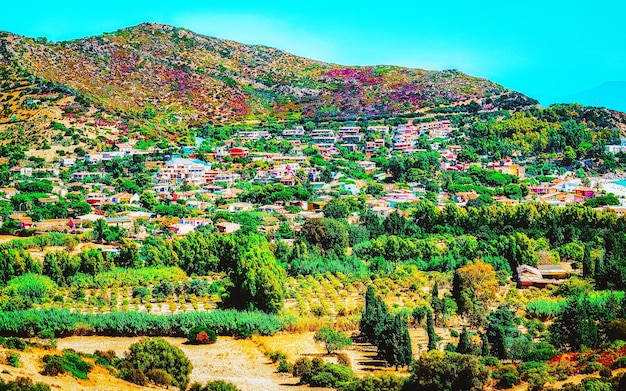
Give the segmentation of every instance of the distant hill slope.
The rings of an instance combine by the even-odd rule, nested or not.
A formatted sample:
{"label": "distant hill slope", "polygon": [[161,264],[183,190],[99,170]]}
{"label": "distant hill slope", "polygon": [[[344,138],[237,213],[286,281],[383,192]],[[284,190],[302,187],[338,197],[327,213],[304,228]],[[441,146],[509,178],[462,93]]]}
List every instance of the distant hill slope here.
{"label": "distant hill slope", "polygon": [[579,103],[584,105],[604,107],[622,112],[626,112],[626,81],[611,81],[589,90],[561,98],[562,101]]}
{"label": "distant hill slope", "polygon": [[[143,112],[147,106],[166,111],[188,124],[216,123],[271,115],[277,118],[343,118],[413,112],[422,108],[480,99],[506,94],[531,104],[536,102],[488,80],[472,77],[457,71],[430,71],[389,66],[347,67],[302,58],[265,46],[252,46],[196,34],[187,30],[166,25],[146,23],[95,37],[56,43],[0,32],[0,104],[0,122],[26,120],[33,114],[28,107],[41,94],[49,97],[64,91],[72,91],[83,106],[93,103],[98,109],[124,117],[151,116],[151,111]],[[73,100],[56,105],[67,112],[68,105],[76,105]],[[18,99],[30,94],[30,99]],[[12,100],[18,107],[8,105]]]}

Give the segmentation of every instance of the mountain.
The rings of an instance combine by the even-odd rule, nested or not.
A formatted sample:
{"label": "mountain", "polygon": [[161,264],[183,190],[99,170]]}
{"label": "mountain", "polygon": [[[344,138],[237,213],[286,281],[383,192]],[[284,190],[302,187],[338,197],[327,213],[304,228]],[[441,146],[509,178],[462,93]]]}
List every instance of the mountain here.
{"label": "mountain", "polygon": [[609,81],[611,82],[606,82],[595,88],[561,98],[561,101],[579,103],[584,105],[604,107],[623,112],[626,112],[626,81]]}
{"label": "mountain", "polygon": [[424,108],[481,100],[488,96],[503,104],[514,101],[532,105],[535,101],[485,79],[475,78],[455,70],[431,71],[390,66],[349,67],[306,59],[266,46],[241,44],[231,41],[199,35],[185,29],[159,24],[146,23],[90,38],[59,42],[24,37],[5,32],[0,34],[0,123],[27,121],[58,116],[89,118],[89,122],[112,123],[159,117],[163,126],[193,125],[272,117],[277,119],[322,118],[345,118],[414,112]]}

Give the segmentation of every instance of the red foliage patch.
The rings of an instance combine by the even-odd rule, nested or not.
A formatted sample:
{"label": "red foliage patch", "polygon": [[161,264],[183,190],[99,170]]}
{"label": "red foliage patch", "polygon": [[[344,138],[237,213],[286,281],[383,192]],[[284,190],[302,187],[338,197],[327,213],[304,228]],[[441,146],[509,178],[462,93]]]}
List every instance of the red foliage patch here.
{"label": "red foliage patch", "polygon": [[363,84],[370,85],[376,85],[381,84],[382,78],[378,76],[373,76],[371,69],[358,69],[345,68],[341,69],[334,69],[326,72],[321,75],[326,76],[334,78],[341,79],[345,81],[353,80]]}

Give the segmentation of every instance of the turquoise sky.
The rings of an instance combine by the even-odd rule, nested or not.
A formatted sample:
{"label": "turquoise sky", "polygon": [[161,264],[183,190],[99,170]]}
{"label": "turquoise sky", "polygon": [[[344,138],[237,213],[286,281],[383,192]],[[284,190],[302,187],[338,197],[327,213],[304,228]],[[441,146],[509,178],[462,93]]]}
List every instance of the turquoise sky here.
{"label": "turquoise sky", "polygon": [[309,58],[348,65],[390,64],[430,69],[456,68],[473,75],[487,78],[540,99],[548,104],[551,97],[561,97],[593,88],[607,81],[626,81],[626,2],[615,0],[577,1],[528,0],[521,2],[506,1],[492,2],[467,0],[415,1],[282,1],[130,1],[19,1],[5,0],[0,8],[0,29],[34,37],[45,36],[52,40],[62,40],[94,35],[147,21],[159,22],[187,28],[203,34],[249,43],[270,45]]}

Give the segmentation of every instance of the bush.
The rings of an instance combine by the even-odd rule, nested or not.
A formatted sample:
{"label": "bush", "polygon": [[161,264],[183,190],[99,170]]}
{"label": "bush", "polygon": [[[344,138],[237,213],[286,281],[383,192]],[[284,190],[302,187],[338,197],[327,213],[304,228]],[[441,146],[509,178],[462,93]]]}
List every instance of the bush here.
{"label": "bush", "polygon": [[315,342],[322,342],[328,354],[334,351],[350,345],[352,344],[352,340],[344,332],[338,331],[326,326],[324,326],[315,333],[314,338]]}
{"label": "bush", "polygon": [[391,374],[381,374],[377,375],[369,375],[357,380],[342,388],[345,391],[398,391],[402,390],[405,383],[405,379]]}
{"label": "bush", "polygon": [[7,364],[11,366],[16,368],[20,366],[20,356],[17,352],[8,352],[7,351],[5,356]]}
{"label": "bush", "polygon": [[300,377],[300,383],[304,384],[308,384],[313,373],[319,369],[323,365],[323,361],[319,358],[315,358],[312,360],[307,357],[299,358],[294,364],[292,374],[295,377]]}
{"label": "bush", "polygon": [[336,355],[338,364],[343,366],[350,367],[351,367],[351,361],[349,357],[346,353],[341,352],[334,354]]}
{"label": "bush", "polygon": [[429,351],[428,353],[423,353],[419,359],[413,363],[411,376],[407,383],[407,389],[440,390],[469,391],[482,389],[489,379],[489,372],[485,366],[474,356],[450,352]]}
{"label": "bush", "polygon": [[164,371],[171,376],[173,385],[185,390],[188,384],[192,366],[189,360],[180,349],[171,345],[165,340],[161,338],[152,339],[148,338],[141,341],[130,346],[130,350],[125,359],[125,362],[128,367],[141,370],[145,374],[152,370],[159,369]]}
{"label": "bush", "polygon": [[603,378],[607,378],[607,379],[612,377],[612,371],[609,367],[605,366],[603,366],[599,371],[599,375]]}
{"label": "bush", "polygon": [[278,373],[291,373],[293,370],[293,365],[289,363],[285,360],[281,360],[279,363],[277,370]]}
{"label": "bush", "polygon": [[148,288],[144,287],[134,287],[132,293],[132,297],[141,299],[142,301],[149,296],[150,296],[150,291]]}
{"label": "bush", "polygon": [[14,337],[10,337],[5,339],[1,337],[0,341],[2,345],[3,346],[8,349],[11,349],[23,351],[25,350],[27,346],[26,342],[19,338]]}
{"label": "bush", "polygon": [[499,379],[497,386],[500,388],[511,388],[517,384],[521,382],[517,368],[513,365],[504,365],[496,371],[494,371],[493,376],[495,379]]}
{"label": "bush", "polygon": [[81,379],[88,380],[87,374],[93,369],[93,365],[83,360],[80,356],[75,353],[68,352],[64,352],[62,356],[54,355],[47,355],[42,358],[42,360],[45,364],[42,374],[52,376],[69,372],[75,377]]}
{"label": "bush", "polygon": [[626,368],[626,357],[621,357],[614,361],[611,366],[612,369]]}
{"label": "bush", "polygon": [[584,367],[580,370],[581,375],[582,374],[591,374],[597,372],[603,368],[604,367],[601,363],[595,362],[590,362]]}
{"label": "bush", "polygon": [[335,364],[327,363],[321,366],[318,371],[314,372],[311,377],[309,384],[314,387],[320,387],[335,388],[342,384],[353,380],[355,376],[353,372],[350,368]]}
{"label": "bush", "polygon": [[174,285],[170,282],[165,281],[155,286],[154,287],[152,291],[152,295],[156,298],[161,299],[163,299],[174,294],[175,289]]}
{"label": "bush", "polygon": [[209,293],[209,285],[207,281],[198,279],[192,279],[186,283],[185,287],[186,293],[190,295],[192,294],[198,297],[203,297]]}
{"label": "bush", "polygon": [[501,364],[498,358],[491,356],[485,356],[480,358],[480,362],[485,365],[494,367],[496,366],[500,366]]}
{"label": "bush", "polygon": [[240,391],[234,384],[225,382],[226,381],[219,380],[210,382],[203,386],[197,383],[192,384],[188,391]]}
{"label": "bush", "polygon": [[173,380],[171,375],[166,372],[165,370],[161,369],[151,369],[145,374],[147,378],[157,385],[161,385],[166,386],[172,385]]}
{"label": "bush", "polygon": [[120,372],[120,377],[124,380],[138,385],[143,386],[147,385],[148,379],[145,375],[141,369],[134,368],[128,369],[130,370]]}
{"label": "bush", "polygon": [[187,338],[189,343],[194,344],[211,344],[216,342],[217,338],[215,330],[209,328],[204,326],[198,326],[191,329],[188,334]]}
{"label": "bush", "polygon": [[33,383],[32,379],[23,377],[18,377],[13,381],[9,381],[5,383],[4,380],[0,379],[0,390],[15,391],[50,391],[50,387],[46,384],[42,383]]}
{"label": "bush", "polygon": [[269,351],[271,352],[267,352],[266,354],[274,364],[275,363],[279,361],[282,361],[286,359],[286,354],[281,351]]}
{"label": "bush", "polygon": [[12,296],[19,296],[31,302],[39,302],[43,299],[51,296],[56,292],[57,288],[56,284],[48,277],[36,274],[29,273],[24,275],[14,278],[8,282],[6,289],[7,293]]}

